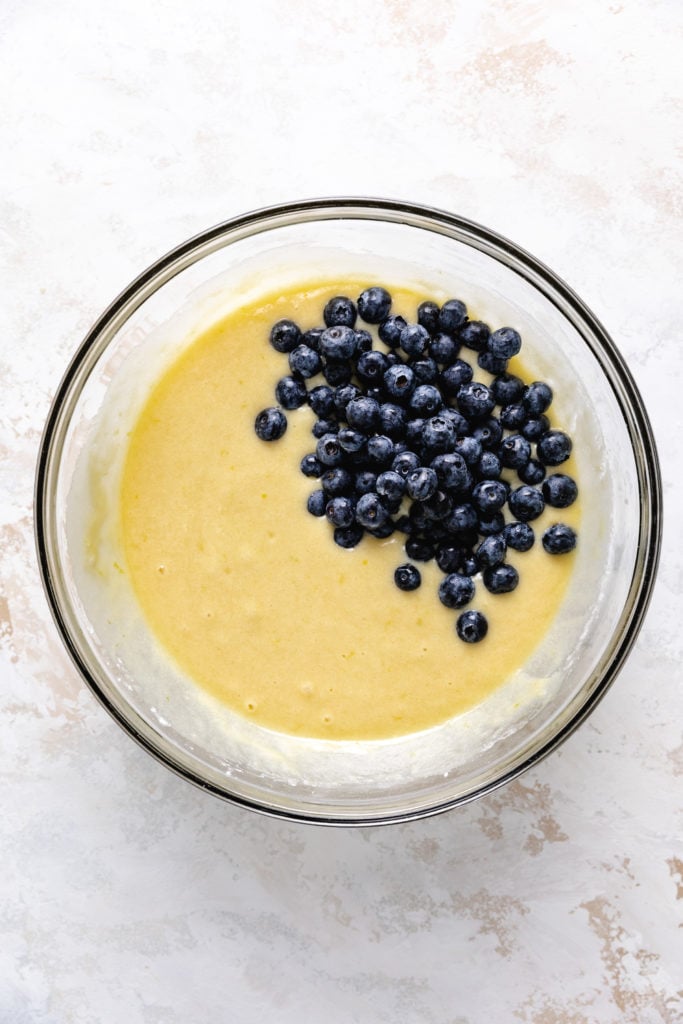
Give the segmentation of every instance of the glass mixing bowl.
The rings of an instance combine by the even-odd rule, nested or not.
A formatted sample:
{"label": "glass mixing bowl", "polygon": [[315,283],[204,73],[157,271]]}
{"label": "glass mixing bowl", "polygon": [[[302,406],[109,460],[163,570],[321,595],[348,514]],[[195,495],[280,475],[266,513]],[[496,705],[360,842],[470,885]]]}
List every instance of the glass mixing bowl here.
{"label": "glass mixing bowl", "polygon": [[[637,636],[653,586],[660,544],[661,485],[653,436],[638,391],[614,343],[582,301],[551,271],[515,245],[483,227],[445,212],[393,201],[349,198],[298,202],[246,214],[211,229],[175,248],[130,284],[92,327],[59,385],[41,444],[36,483],[37,548],[46,594],[67,649],[87,684],[116,721],[143,747],[183,777],[223,798],[273,815],[316,823],[359,825],[405,820],[435,813],[476,798],[518,776],[563,741],[592,710],[616,676]],[[242,721],[170,668],[146,627],[119,562],[112,556],[108,573],[88,561],[86,540],[94,507],[109,511],[109,543],[115,552],[117,491],[128,430],[157,376],[195,335],[266,284],[269,291],[318,275],[422,282],[465,300],[480,320],[516,326],[525,340],[525,360],[539,379],[552,379],[579,461],[583,515],[573,579],[556,621],[527,664],[483,704],[439,727],[390,740],[337,742],[289,737]]]}

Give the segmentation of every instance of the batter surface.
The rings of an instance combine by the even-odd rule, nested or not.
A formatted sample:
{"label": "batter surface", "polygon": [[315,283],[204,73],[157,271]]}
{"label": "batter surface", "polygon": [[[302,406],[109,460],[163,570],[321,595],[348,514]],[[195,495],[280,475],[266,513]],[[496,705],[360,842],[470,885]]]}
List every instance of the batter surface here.
{"label": "batter surface", "polygon": [[[267,343],[272,323],[287,316],[306,329],[321,324],[324,304],[332,295],[347,294],[355,299],[368,282],[347,280],[266,298],[233,313],[197,338],[157,383],[131,433],[120,494],[120,527],[127,572],[151,631],[185,674],[231,708],[270,729],[296,735],[332,739],[380,739],[429,728],[480,703],[526,660],[558,612],[574,562],[574,555],[549,556],[539,540],[546,525],[559,521],[578,527],[579,507],[547,511],[532,524],[538,540],[529,553],[509,551],[506,559],[518,569],[521,583],[513,593],[493,596],[475,576],[476,594],[471,606],[489,617],[489,634],[481,644],[466,645],[454,635],[456,613],[442,606],[436,592],[443,575],[433,562],[421,566],[423,585],[413,593],[400,592],[393,583],[394,568],[406,560],[402,534],[383,541],[366,536],[352,551],[335,546],[329,524],[306,513],[306,498],[318,484],[299,473],[300,458],[316,446],[310,431],[315,419],[308,407],[289,413],[285,437],[274,443],[259,442],[252,429],[257,412],[274,403],[273,386],[288,371],[286,359]],[[392,311],[414,320],[418,303],[434,296],[394,288]],[[509,368],[528,381],[534,379],[515,358]],[[571,459],[560,470],[577,476]]]}

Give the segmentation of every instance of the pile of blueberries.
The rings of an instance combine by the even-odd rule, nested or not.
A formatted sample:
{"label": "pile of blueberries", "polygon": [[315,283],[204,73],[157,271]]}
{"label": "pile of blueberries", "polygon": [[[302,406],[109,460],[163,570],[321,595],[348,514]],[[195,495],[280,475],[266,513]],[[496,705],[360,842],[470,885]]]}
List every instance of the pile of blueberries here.
{"label": "pile of blueberries", "polygon": [[[447,608],[460,609],[472,602],[478,573],[488,591],[498,595],[517,588],[518,571],[505,561],[507,550],[528,551],[536,540],[531,524],[548,505],[562,510],[577,498],[577,485],[569,475],[547,471],[567,461],[573,445],[567,433],[551,428],[546,413],[554,396],[545,382],[527,384],[508,371],[508,361],[521,350],[521,335],[510,326],[491,331],[484,322],[469,320],[465,304],[454,298],[440,306],[428,300],[419,306],[415,324],[391,312],[391,295],[383,287],[370,287],[355,302],[344,296],[333,297],[323,308],[324,325],[304,332],[290,319],[279,320],[271,329],[270,344],[288,357],[290,373],[278,381],[275,391],[277,405],[262,410],[255,420],[256,435],[265,442],[280,439],[287,428],[286,412],[308,404],[317,417],[313,432],[317,446],[301,461],[301,472],[320,483],[307,500],[310,514],[328,519],[340,547],[354,548],[366,534],[385,539],[398,530],[405,535],[407,562],[396,569],[395,584],[408,592],[422,584],[417,562],[435,561],[444,574],[438,597]],[[543,532],[542,545],[549,554],[564,554],[575,548],[576,536],[571,527],[558,522]],[[464,642],[475,643],[487,636],[488,622],[479,611],[465,610],[457,619],[456,632]],[[374,348],[371,332],[356,326],[358,319],[375,326],[385,348]],[[486,384],[474,379],[473,359],[492,379]],[[309,388],[307,382],[317,378],[326,381]]]}

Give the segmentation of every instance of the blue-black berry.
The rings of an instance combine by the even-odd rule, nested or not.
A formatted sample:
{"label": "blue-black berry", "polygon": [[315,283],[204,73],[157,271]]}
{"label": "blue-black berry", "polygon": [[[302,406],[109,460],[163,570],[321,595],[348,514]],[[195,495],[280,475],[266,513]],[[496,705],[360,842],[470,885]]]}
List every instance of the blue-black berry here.
{"label": "blue-black berry", "polygon": [[459,615],[456,624],[456,631],[459,638],[466,643],[477,643],[482,641],[486,637],[488,630],[488,623],[486,617],[480,612],[473,610],[467,610]]}
{"label": "blue-black berry", "polygon": [[342,296],[338,296],[329,300],[324,309],[323,316],[325,323],[327,327],[342,326],[352,328],[356,321],[357,313],[355,305],[348,297]]}
{"label": "blue-black berry", "polygon": [[388,316],[391,305],[391,295],[387,290],[381,287],[371,287],[362,292],[358,299],[358,310],[359,314],[364,321],[371,324],[378,324]]}
{"label": "blue-black berry", "polygon": [[576,546],[577,538],[574,530],[570,527],[564,524],[554,524],[545,531],[542,537],[542,542],[544,550],[550,554],[563,554],[572,551]]}
{"label": "blue-black berry", "polygon": [[475,587],[471,577],[458,573],[451,573],[444,577],[439,587],[438,593],[440,601],[447,607],[452,609],[459,608],[470,602],[474,596]]}
{"label": "blue-black berry", "polygon": [[413,591],[420,587],[421,581],[421,575],[419,569],[410,563],[406,563],[397,567],[394,573],[394,580],[397,587],[404,591]]}
{"label": "blue-black berry", "polygon": [[255,431],[258,437],[264,441],[275,441],[282,437],[287,428],[287,420],[282,410],[272,407],[260,411],[255,420]]}

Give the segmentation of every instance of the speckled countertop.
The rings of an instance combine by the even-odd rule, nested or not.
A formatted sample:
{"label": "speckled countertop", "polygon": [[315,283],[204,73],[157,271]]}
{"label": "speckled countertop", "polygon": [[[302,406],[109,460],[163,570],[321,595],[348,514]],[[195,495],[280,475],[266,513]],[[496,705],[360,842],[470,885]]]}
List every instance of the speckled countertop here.
{"label": "speckled countertop", "polygon": [[[681,276],[680,89],[681,9],[676,0],[527,0],[394,0],[336,3],[139,0],[3,0],[0,11],[0,384],[0,765],[3,793],[0,827],[0,1023],[5,1024],[202,1024],[206,1022],[304,1021],[451,1024],[674,1024],[683,1020],[683,942],[681,538]],[[42,425],[64,365],[95,317],[133,276],[177,242],[230,215],[284,199],[333,194],[382,195],[441,205],[509,236],[553,267],[592,306],[628,359],[651,415],[661,451],[667,510],[662,567],[648,618],[627,667],[589,721],[555,754],[513,784],[486,799],[434,819],[378,830],[339,831],[287,824],[224,804],[176,778],[137,748],[96,704],[62,650],[38,582],[32,532],[32,477]]]}

